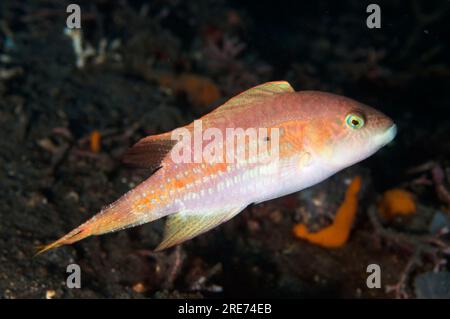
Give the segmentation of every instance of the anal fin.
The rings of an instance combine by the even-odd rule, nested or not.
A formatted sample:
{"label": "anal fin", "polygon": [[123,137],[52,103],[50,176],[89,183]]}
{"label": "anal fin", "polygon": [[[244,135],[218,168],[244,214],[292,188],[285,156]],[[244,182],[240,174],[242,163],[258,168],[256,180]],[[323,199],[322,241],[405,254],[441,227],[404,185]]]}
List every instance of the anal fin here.
{"label": "anal fin", "polygon": [[202,213],[180,212],[169,216],[166,222],[164,237],[162,241],[154,251],[160,251],[180,243],[197,236],[229,220],[243,210],[247,206],[239,206],[226,209],[223,209]]}

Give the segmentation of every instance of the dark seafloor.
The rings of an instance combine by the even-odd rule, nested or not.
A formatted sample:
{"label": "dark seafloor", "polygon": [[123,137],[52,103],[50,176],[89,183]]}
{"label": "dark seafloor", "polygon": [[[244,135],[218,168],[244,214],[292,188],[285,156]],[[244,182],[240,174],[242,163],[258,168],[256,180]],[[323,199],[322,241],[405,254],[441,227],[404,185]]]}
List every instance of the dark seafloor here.
{"label": "dark seafloor", "polygon": [[[77,1],[82,10],[82,22],[84,65],[78,68],[71,37],[64,33],[69,1],[2,1],[0,5],[0,298],[140,298],[265,297],[408,298],[449,297],[450,282],[448,270],[449,229],[450,81],[450,3],[446,1],[378,1],[382,10],[382,29],[368,29],[366,7],[369,2],[359,1],[162,1]],[[313,89],[338,93],[377,107],[396,121],[400,131],[394,142],[363,162],[308,190],[248,208],[231,221],[175,249],[152,254],[161,236],[162,221],[86,240],[33,258],[36,246],[53,240],[75,227],[144,179],[148,172],[126,169],[119,160],[127,148],[143,136],[169,130],[188,123],[237,93],[265,81],[287,79],[296,90]],[[348,179],[360,173],[363,183],[357,217],[349,240],[341,249],[322,248],[294,237],[291,228],[302,220],[313,228],[330,222],[342,198]],[[384,191],[393,188],[403,188],[413,193],[418,208],[416,214],[389,223],[375,222],[377,204]],[[66,287],[66,266],[72,263],[80,264],[82,272],[82,288],[73,290]],[[382,268],[382,288],[368,289],[366,266],[374,262]],[[91,132],[100,137],[100,150]]]}

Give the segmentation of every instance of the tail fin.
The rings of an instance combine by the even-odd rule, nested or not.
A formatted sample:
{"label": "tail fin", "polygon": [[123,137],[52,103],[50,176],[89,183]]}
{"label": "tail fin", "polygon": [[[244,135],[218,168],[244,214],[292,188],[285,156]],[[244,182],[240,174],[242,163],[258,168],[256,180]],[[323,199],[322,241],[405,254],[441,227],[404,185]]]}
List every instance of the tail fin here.
{"label": "tail fin", "polygon": [[74,243],[92,235],[99,235],[143,224],[162,217],[154,211],[149,208],[145,210],[138,210],[133,203],[135,202],[136,192],[139,194],[143,191],[139,188],[146,186],[142,184],[136,188],[123,196],[118,200],[84,223],[59,239],[47,245],[42,246],[35,255],[37,255],[60,246]]}
{"label": "tail fin", "polygon": [[[150,205],[140,209],[138,204],[142,199],[142,194],[147,193],[149,188],[160,183],[155,174],[154,175],[123,196],[118,200],[86,222],[54,242],[40,248],[36,254],[37,255],[60,246],[73,243],[92,235],[98,235],[114,231],[139,225],[163,217],[155,212]],[[158,135],[146,137],[137,143],[134,147],[129,150],[124,159],[128,164],[139,167],[145,167],[154,170],[162,166],[161,161],[170,151],[176,142],[170,139],[170,132]],[[144,198],[144,202],[150,202],[149,198]]]}
{"label": "tail fin", "polygon": [[84,224],[73,230],[59,239],[49,244],[38,247],[38,252],[34,255],[37,256],[49,250],[59,247],[63,245],[71,244],[78,241],[83,239],[91,235],[91,233],[85,228],[83,228]]}

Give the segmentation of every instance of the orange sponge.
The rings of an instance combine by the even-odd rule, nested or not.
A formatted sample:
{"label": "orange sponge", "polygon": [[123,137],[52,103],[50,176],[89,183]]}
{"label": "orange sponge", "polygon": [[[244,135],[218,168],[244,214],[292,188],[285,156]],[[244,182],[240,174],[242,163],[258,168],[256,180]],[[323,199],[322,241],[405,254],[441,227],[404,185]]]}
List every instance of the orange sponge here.
{"label": "orange sponge", "polygon": [[391,219],[396,216],[402,216],[413,214],[416,210],[416,206],[413,195],[409,192],[401,189],[392,189],[384,192],[382,199],[379,204],[379,210],[382,216],[386,219]]}
{"label": "orange sponge", "polygon": [[99,153],[101,149],[101,135],[99,131],[95,130],[90,134],[90,147],[91,151],[95,153]]}
{"label": "orange sponge", "polygon": [[177,85],[177,90],[187,93],[191,101],[194,105],[204,107],[209,105],[214,102],[220,98],[220,92],[217,86],[209,79],[205,77],[193,74],[183,74],[178,78]]}
{"label": "orange sponge", "polygon": [[210,105],[222,97],[221,96],[220,90],[214,82],[208,78],[203,76],[190,73],[185,73],[177,76],[167,73],[161,73],[158,77],[159,85],[170,88],[177,93],[185,93],[193,105],[199,107],[205,107]]}
{"label": "orange sponge", "polygon": [[304,239],[310,242],[324,247],[335,248],[344,245],[347,241],[356,215],[358,204],[358,196],[361,186],[361,177],[358,176],[353,179],[346,192],[344,201],[338,209],[334,222],[329,226],[317,232],[311,233],[304,224],[298,224],[294,226],[293,231],[295,236],[299,238]]}

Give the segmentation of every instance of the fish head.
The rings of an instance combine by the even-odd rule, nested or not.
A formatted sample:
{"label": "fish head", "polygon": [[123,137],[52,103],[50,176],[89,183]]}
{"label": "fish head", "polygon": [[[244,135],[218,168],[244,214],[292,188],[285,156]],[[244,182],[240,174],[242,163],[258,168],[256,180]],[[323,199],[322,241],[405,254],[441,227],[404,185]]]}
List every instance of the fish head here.
{"label": "fish head", "polygon": [[314,95],[309,104],[310,109],[310,113],[316,114],[308,121],[307,130],[308,148],[324,163],[335,171],[345,168],[365,159],[393,140],[397,132],[396,126],[392,120],[380,111],[351,99],[333,94],[317,92],[313,92]]}

